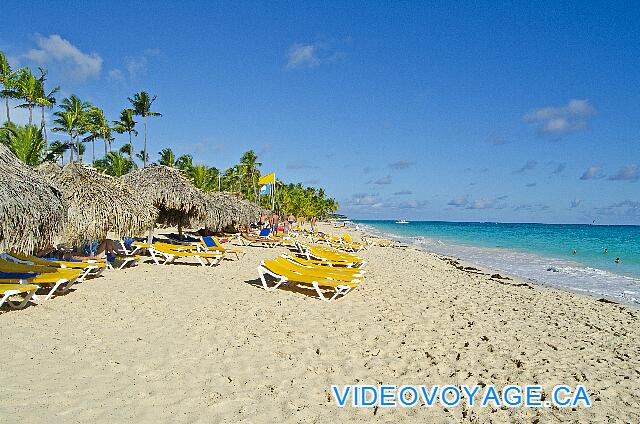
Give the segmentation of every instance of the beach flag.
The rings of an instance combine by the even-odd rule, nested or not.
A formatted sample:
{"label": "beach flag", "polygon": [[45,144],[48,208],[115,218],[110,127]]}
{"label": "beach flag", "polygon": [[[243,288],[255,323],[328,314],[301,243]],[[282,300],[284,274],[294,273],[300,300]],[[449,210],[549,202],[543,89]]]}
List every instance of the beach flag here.
{"label": "beach flag", "polygon": [[260,194],[263,195],[269,195],[271,192],[271,184],[265,184],[260,187]]}
{"label": "beach flag", "polygon": [[275,184],[276,177],[275,179],[275,173],[271,173],[260,177],[259,181],[258,182],[259,185],[274,184]]}

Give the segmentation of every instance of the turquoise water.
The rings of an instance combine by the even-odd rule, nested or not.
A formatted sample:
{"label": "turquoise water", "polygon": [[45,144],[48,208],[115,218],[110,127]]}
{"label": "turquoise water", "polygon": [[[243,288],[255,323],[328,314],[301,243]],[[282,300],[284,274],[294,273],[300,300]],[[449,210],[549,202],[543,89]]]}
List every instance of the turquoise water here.
{"label": "turquoise water", "polygon": [[[377,231],[424,247],[428,250],[459,257],[483,265],[506,271],[518,276],[576,290],[614,297],[633,302],[640,301],[640,226],[612,226],[590,225],[481,223],[426,221],[418,221],[407,224],[397,224],[393,221],[364,221],[353,221]],[[614,261],[620,257],[620,264]]]}

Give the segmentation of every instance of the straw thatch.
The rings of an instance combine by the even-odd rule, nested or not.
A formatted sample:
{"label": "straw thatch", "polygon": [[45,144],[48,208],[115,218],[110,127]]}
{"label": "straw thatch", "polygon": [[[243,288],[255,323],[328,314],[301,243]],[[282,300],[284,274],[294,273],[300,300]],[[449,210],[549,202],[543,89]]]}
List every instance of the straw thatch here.
{"label": "straw thatch", "polygon": [[158,212],[156,208],[144,199],[140,198],[134,190],[127,184],[119,179],[101,173],[95,169],[80,163],[71,163],[61,169],[49,166],[42,167],[49,170],[48,175],[63,192],[68,211],[61,237],[65,242],[74,244],[88,240],[100,240],[110,237],[139,236],[152,226]]}
{"label": "straw thatch", "polygon": [[183,225],[188,222],[195,222],[199,223],[207,220],[207,205],[208,201],[204,193],[198,189],[177,169],[161,165],[151,165],[135,171],[122,177],[124,181],[129,183],[141,196],[159,209],[158,223],[168,225]]}
{"label": "straw thatch", "polygon": [[36,168],[40,171],[45,174],[58,174],[63,170],[60,166],[53,162],[49,161],[46,161],[42,163]]}
{"label": "straw thatch", "polygon": [[54,186],[50,184],[44,176],[37,171],[21,163],[4,145],[0,144],[0,251],[7,250],[14,250],[26,253],[31,253],[36,249],[48,246],[52,244],[65,216],[65,209],[61,192]]}

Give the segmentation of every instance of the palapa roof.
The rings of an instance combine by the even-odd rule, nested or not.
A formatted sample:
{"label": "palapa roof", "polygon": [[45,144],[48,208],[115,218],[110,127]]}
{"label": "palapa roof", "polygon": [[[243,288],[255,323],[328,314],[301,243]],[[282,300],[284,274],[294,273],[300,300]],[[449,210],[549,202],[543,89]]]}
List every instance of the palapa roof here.
{"label": "palapa roof", "polygon": [[49,176],[63,192],[68,209],[67,216],[61,235],[62,240],[69,243],[75,243],[87,240],[101,240],[107,238],[107,233],[114,233],[115,237],[134,236],[141,235],[152,226],[159,211],[145,199],[140,197],[130,185],[120,179],[101,173],[92,167],[76,162],[67,165],[61,169],[49,166]]}
{"label": "palapa roof", "polygon": [[39,248],[46,247],[52,244],[65,216],[65,209],[61,192],[54,186],[38,171],[23,164],[9,150],[6,146],[0,144],[0,250],[13,250],[26,253],[30,253]]}
{"label": "palapa roof", "polygon": [[204,193],[193,185],[179,169],[153,164],[130,173],[122,177],[124,181],[129,183],[139,194],[143,198],[158,208],[160,213],[157,222],[168,225],[184,224],[186,222],[204,222],[207,218],[207,205],[208,201]]}

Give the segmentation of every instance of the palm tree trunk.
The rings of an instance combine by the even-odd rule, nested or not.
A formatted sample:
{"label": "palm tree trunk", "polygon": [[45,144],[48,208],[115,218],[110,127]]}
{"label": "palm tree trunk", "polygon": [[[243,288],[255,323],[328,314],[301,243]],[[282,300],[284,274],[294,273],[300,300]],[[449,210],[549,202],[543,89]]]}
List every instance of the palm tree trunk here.
{"label": "palm tree trunk", "polygon": [[29,125],[32,125],[32,115],[33,109],[32,105],[29,104],[28,108],[29,110]]}
{"label": "palm tree trunk", "polygon": [[107,140],[105,139],[102,140],[104,141],[105,155],[104,155],[106,159],[106,157],[108,153],[107,144]]}
{"label": "palm tree trunk", "polygon": [[130,141],[129,145],[130,147],[129,151],[130,159],[133,159],[133,150],[132,139],[132,135],[131,131],[129,131],[129,135]]}
{"label": "palm tree trunk", "polygon": [[7,96],[5,99],[6,112],[7,118],[8,123],[11,123],[10,114],[8,98]]}
{"label": "palm tree trunk", "polygon": [[69,133],[70,137],[70,146],[69,144],[70,158],[69,163],[72,163],[73,161],[73,146],[74,142],[73,141],[73,137],[72,133]]}
{"label": "palm tree trunk", "polygon": [[94,163],[95,161],[95,140],[92,139],[92,159]]}
{"label": "palm tree trunk", "polygon": [[48,147],[48,142],[46,129],[45,114],[45,110],[44,105],[41,109],[41,127],[43,131],[44,140],[45,144],[45,151]]}
{"label": "palm tree trunk", "polygon": [[145,114],[144,119],[144,143],[143,162],[143,167],[146,167],[147,163],[147,118]]}

